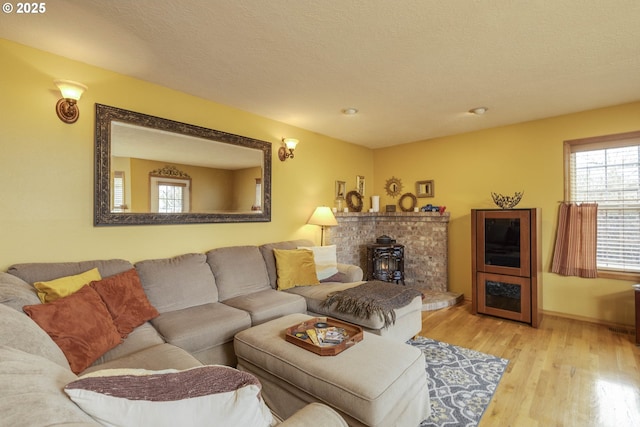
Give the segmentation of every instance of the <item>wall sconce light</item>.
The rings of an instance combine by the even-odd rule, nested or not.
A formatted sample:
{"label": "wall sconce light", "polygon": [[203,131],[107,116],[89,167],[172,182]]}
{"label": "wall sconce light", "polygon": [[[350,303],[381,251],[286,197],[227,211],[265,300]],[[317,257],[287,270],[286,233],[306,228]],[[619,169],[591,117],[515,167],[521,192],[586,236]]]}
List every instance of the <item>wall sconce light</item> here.
{"label": "wall sconce light", "polygon": [[56,104],[56,112],[59,118],[64,122],[70,124],[76,122],[79,116],[79,110],[77,104],[77,102],[85,91],[87,90],[87,86],[80,83],[68,80],[53,80],[60,90],[62,97]]}
{"label": "wall sconce light", "polygon": [[278,156],[281,161],[285,161],[288,158],[294,158],[294,151],[299,141],[293,138],[281,138],[284,145],[279,148],[278,152]]}
{"label": "wall sconce light", "polygon": [[321,206],[316,208],[314,212],[307,222],[307,224],[316,225],[321,226],[321,246],[325,245],[324,244],[324,231],[326,227],[337,226],[338,223],[330,207],[325,206]]}

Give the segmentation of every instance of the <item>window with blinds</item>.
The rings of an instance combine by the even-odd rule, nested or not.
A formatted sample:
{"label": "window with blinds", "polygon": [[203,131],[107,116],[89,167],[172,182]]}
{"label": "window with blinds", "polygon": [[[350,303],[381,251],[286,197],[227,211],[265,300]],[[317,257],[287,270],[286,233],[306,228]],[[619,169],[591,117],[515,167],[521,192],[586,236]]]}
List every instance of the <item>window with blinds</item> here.
{"label": "window with blinds", "polygon": [[599,270],[608,270],[629,273],[640,273],[640,132],[630,133],[583,139],[565,142],[565,154],[567,161],[568,192],[567,199],[573,202],[598,202],[597,249],[597,265]]}
{"label": "window with blinds", "polygon": [[125,202],[125,192],[124,171],[114,171],[113,177],[112,212],[124,212],[126,207]]}

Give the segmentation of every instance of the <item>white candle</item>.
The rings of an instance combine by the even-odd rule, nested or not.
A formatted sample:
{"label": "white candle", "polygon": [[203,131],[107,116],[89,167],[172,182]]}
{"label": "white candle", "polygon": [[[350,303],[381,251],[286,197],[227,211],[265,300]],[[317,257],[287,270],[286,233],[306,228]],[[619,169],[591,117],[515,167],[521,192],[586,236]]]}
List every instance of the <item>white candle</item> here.
{"label": "white candle", "polygon": [[419,208],[418,207],[414,207],[414,212],[419,212]]}
{"label": "white candle", "polygon": [[348,211],[348,208],[344,208],[344,213],[348,213],[349,209]]}
{"label": "white candle", "polygon": [[373,212],[379,212],[379,206],[380,196],[375,195],[373,196],[372,197],[372,206]]}
{"label": "white candle", "polygon": [[337,208],[335,207],[333,207],[332,210],[333,213],[337,213]]}

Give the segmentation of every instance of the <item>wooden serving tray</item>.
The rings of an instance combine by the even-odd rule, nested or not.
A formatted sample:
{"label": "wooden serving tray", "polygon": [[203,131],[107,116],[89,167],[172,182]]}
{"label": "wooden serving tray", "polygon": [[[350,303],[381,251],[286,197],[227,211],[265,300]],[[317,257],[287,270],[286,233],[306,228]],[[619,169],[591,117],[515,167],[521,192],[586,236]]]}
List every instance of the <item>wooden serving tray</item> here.
{"label": "wooden serving tray", "polygon": [[[363,329],[359,326],[331,318],[320,317],[316,317],[307,320],[304,322],[293,326],[285,330],[286,341],[296,345],[321,356],[334,356],[351,347],[363,339]],[[338,344],[330,345],[329,344],[319,345],[314,344],[309,338],[303,339],[294,335],[299,332],[305,332],[309,329],[315,329],[315,323],[322,322],[326,323],[328,327],[336,327],[343,328],[348,334],[348,338]]]}

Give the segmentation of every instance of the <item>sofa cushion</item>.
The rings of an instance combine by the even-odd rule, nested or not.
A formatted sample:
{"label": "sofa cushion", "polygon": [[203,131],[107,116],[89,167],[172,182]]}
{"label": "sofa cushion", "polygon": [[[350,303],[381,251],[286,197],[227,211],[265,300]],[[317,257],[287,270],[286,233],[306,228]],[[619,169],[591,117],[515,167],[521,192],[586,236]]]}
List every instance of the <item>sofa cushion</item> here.
{"label": "sofa cushion", "polygon": [[269,287],[267,290],[252,293],[225,300],[223,304],[248,312],[251,317],[251,322],[253,326],[282,316],[294,313],[306,313],[307,306],[304,298],[300,296],[274,290]]}
{"label": "sofa cushion", "polygon": [[8,273],[0,272],[0,303],[10,307],[21,312],[24,305],[37,304],[41,302],[37,296],[35,288],[31,285],[18,277]]}
{"label": "sofa cushion", "polygon": [[6,426],[19,427],[72,425],[77,427],[90,426],[99,426],[93,419],[74,404],[63,391],[63,387],[68,383],[78,378],[71,371],[45,358],[0,344],[0,403],[1,425]]}
{"label": "sofa cushion", "polygon": [[166,369],[186,369],[202,365],[202,363],[194,356],[185,350],[171,344],[163,343],[148,347],[137,352],[116,358],[99,365],[93,365],[82,372],[82,375],[104,369],[118,369],[131,368],[157,370]]}
{"label": "sofa cushion", "polygon": [[94,288],[105,304],[122,338],[126,338],[131,331],[159,314],[157,310],[150,304],[142,287],[137,271],[133,268],[125,272],[97,281],[91,282],[90,286]]}
{"label": "sofa cushion", "polygon": [[307,286],[319,284],[316,271],[313,252],[306,249],[299,249],[289,250],[273,249],[276,260],[277,272],[277,290],[284,290],[298,286]]}
{"label": "sofa cushion", "polygon": [[260,291],[270,288],[269,278],[265,264],[258,247],[254,246],[233,246],[210,250],[206,255],[209,264],[214,275],[219,295],[219,300],[222,301],[242,295]]}
{"label": "sofa cushion", "polygon": [[110,314],[97,292],[89,286],[85,286],[73,294],[50,303],[25,306],[24,310],[53,340],[61,349],[65,355],[73,372],[78,373],[90,366],[101,355],[121,342],[121,338]]}
{"label": "sofa cushion", "polygon": [[[330,245],[326,246],[299,246],[298,249],[308,249],[313,252],[316,271],[319,282],[320,281],[328,280],[339,273],[337,262],[336,245]],[[337,279],[336,275],[335,279]]]}
{"label": "sofa cushion", "polygon": [[97,366],[106,363],[115,359],[119,359],[147,348],[156,346],[165,342],[158,332],[149,322],[146,322],[135,329],[125,338],[121,344],[108,351],[98,358],[91,366]]}
{"label": "sofa cushion", "polygon": [[233,340],[233,336],[238,332],[251,326],[251,320],[248,313],[220,303],[212,303],[187,308],[180,310],[163,313],[151,321],[166,341],[191,353],[195,353]]}
{"label": "sofa cushion", "polygon": [[211,269],[206,261],[206,255],[193,253],[181,255],[171,258],[140,261],[135,264],[143,287],[151,304],[161,313],[183,309],[204,304],[218,302],[218,294],[215,280]]}
{"label": "sofa cushion", "polygon": [[123,272],[132,268],[133,266],[129,261],[118,259],[113,259],[109,260],[97,260],[77,262],[31,263],[16,264],[12,266],[7,270],[10,274],[14,275],[31,284],[40,281],[48,281],[62,277],[74,275],[87,271],[93,268],[98,268],[101,277],[106,277]]}
{"label": "sofa cushion", "polygon": [[68,384],[64,390],[74,402],[102,424],[134,427],[143,426],[171,427],[185,424],[194,427],[203,426],[246,426],[267,427],[271,425],[272,417],[260,394],[261,387],[259,381],[253,375],[225,366],[202,366],[182,371],[174,370],[152,371],[137,369],[109,370],[94,372]]}
{"label": "sofa cushion", "polygon": [[277,289],[277,270],[275,257],[273,253],[273,249],[289,249],[287,250],[295,249],[299,246],[313,246],[313,242],[305,239],[296,240],[279,242],[266,244],[259,246],[259,249],[263,257],[268,272],[270,285],[273,289]]}
{"label": "sofa cushion", "polygon": [[70,369],[67,359],[62,351],[43,329],[38,326],[31,318],[21,311],[17,311],[7,306],[0,304],[0,342],[4,345],[18,349],[25,352],[45,358],[61,366],[66,369]]}
{"label": "sofa cushion", "polygon": [[94,268],[79,274],[69,276],[65,276],[60,278],[48,281],[38,281],[34,283],[39,299],[44,303],[51,302],[74,293],[84,286],[95,280],[100,280],[101,276],[97,268]]}

